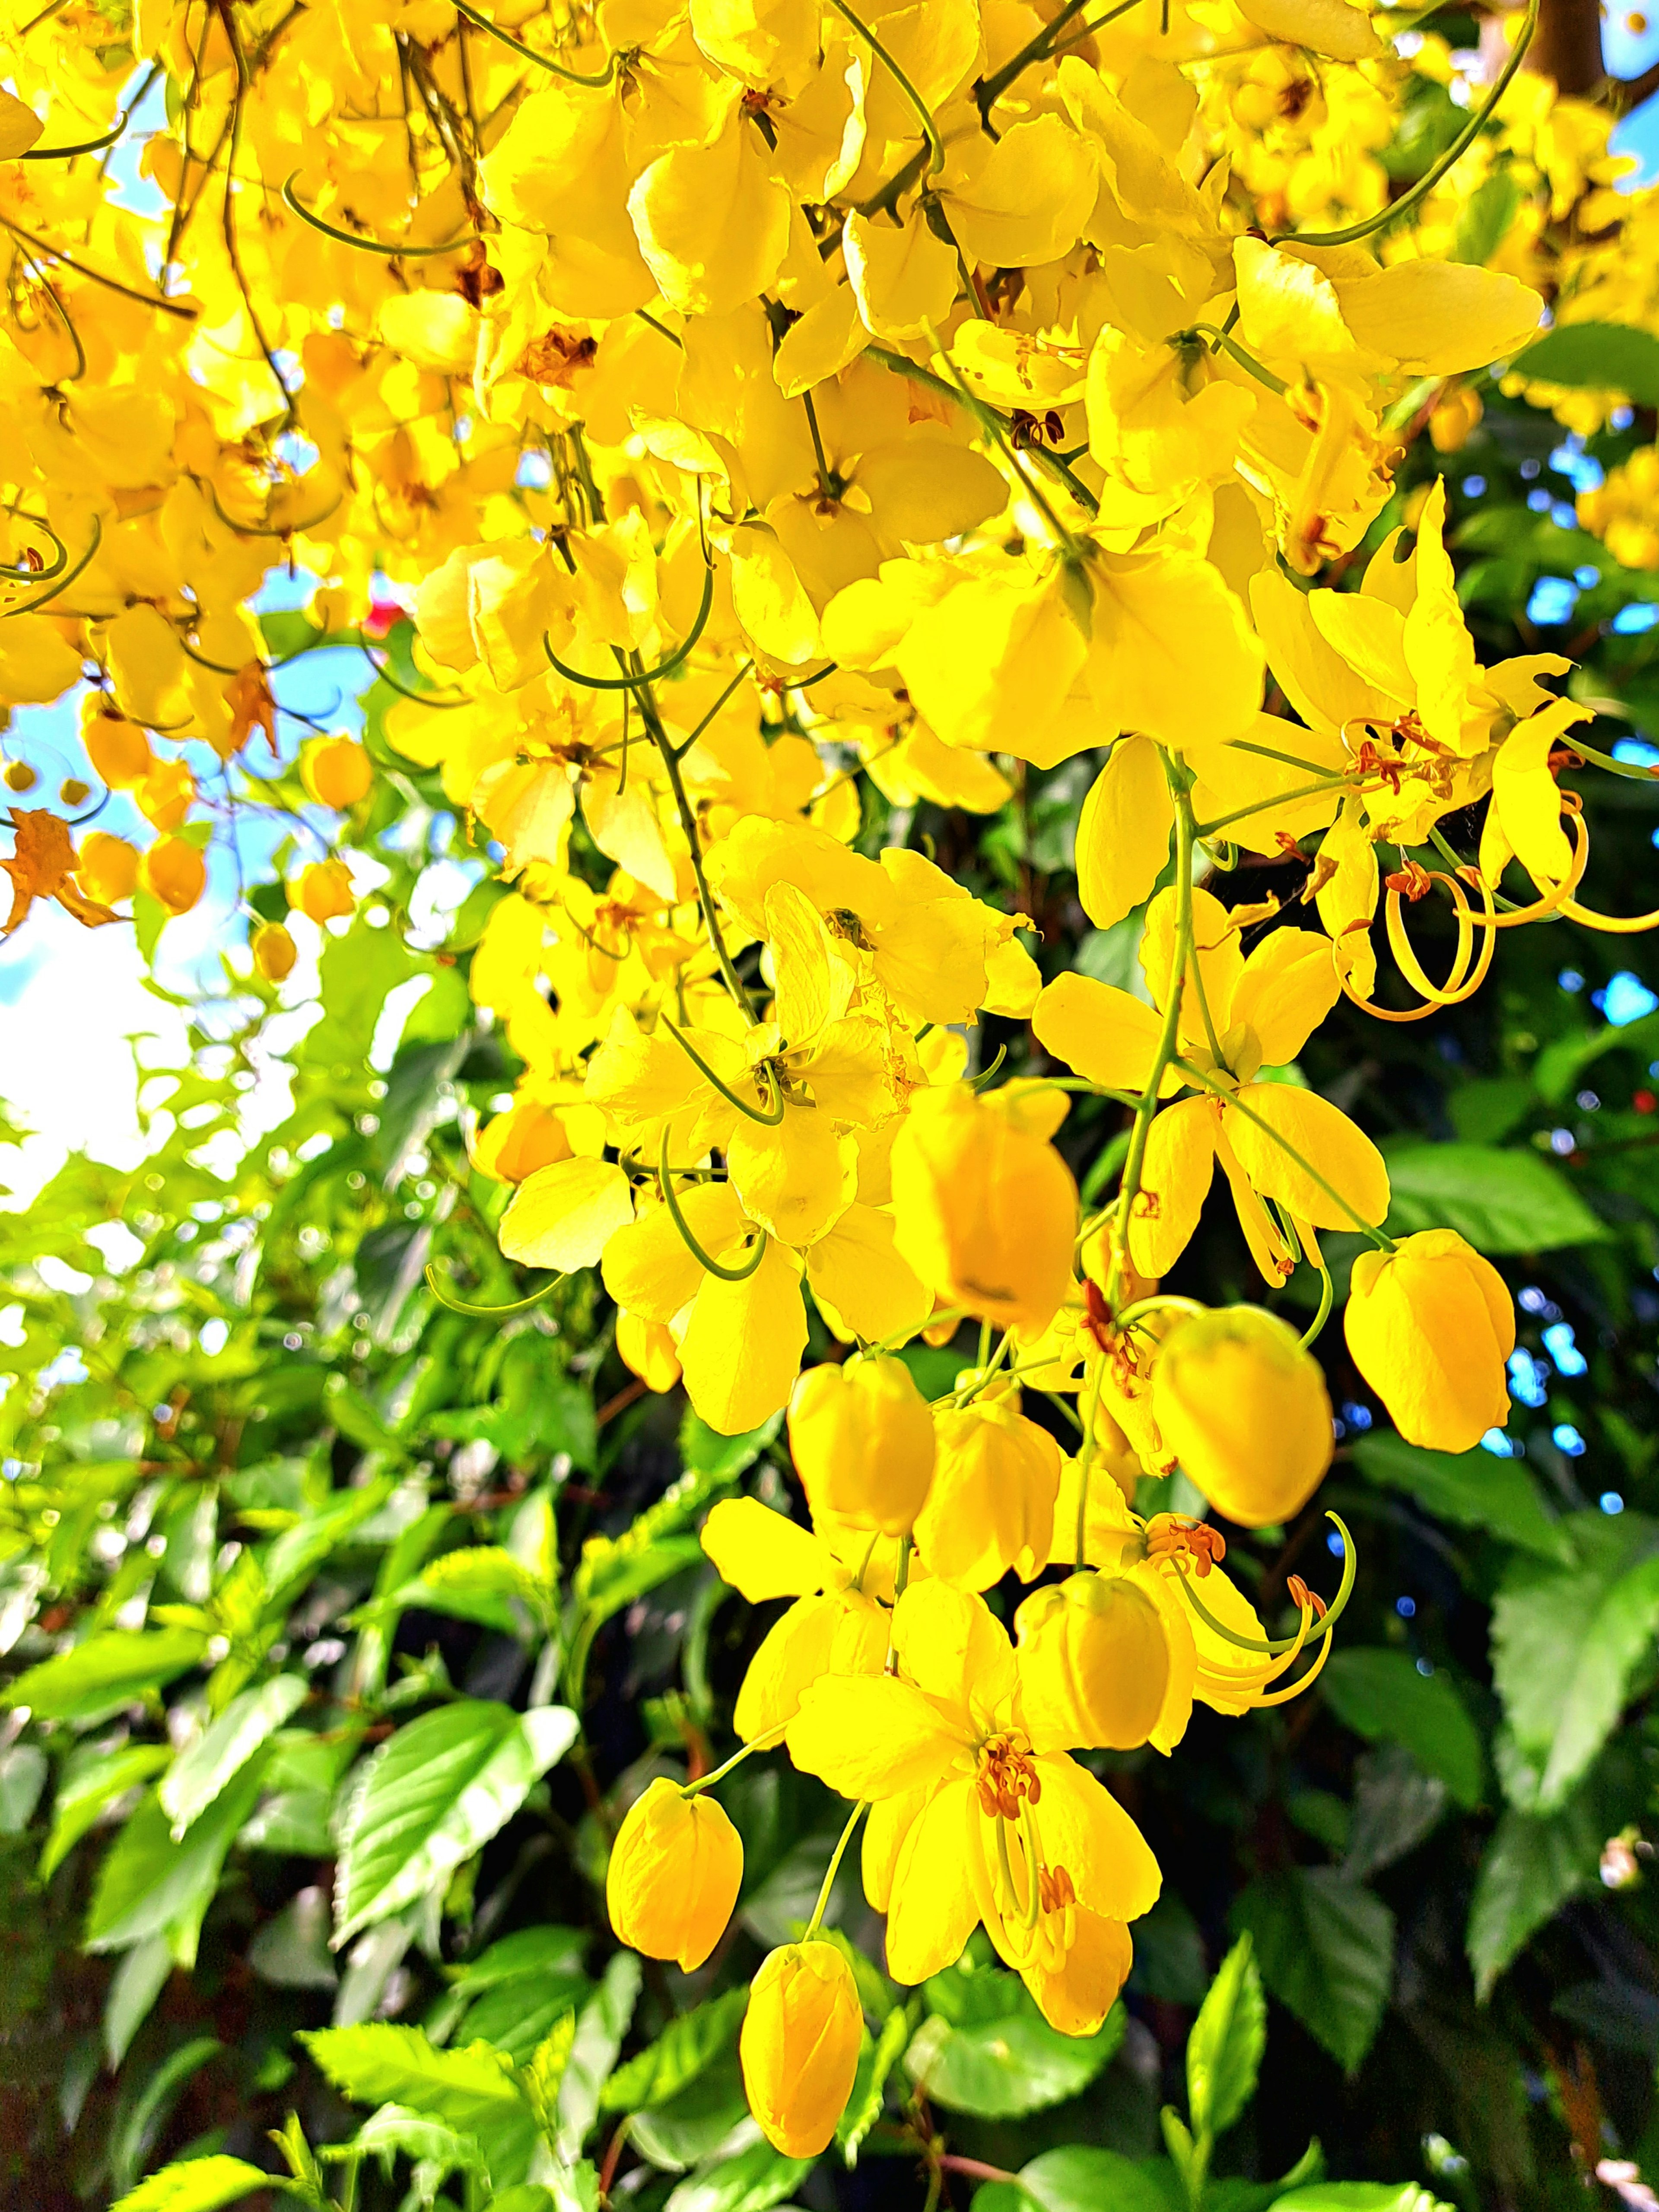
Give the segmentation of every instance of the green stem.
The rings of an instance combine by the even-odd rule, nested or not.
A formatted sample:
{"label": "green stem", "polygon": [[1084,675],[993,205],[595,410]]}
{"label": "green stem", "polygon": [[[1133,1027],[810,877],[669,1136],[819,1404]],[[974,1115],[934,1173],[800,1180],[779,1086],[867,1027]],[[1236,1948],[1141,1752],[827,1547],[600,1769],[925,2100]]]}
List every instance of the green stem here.
{"label": "green stem", "polygon": [[937,176],[945,166],[945,150],[935,121],[915,85],[890,52],[847,3],[847,0],[830,0],[830,3],[867,43],[875,57],[882,62],[909,103],[920,123],[927,148],[927,170],[930,176]]}
{"label": "green stem", "polygon": [[722,1764],[696,1781],[683,1785],[681,1794],[684,1798],[692,1797],[719,1782],[753,1753],[774,1748],[782,1741],[787,1724],[784,1723],[744,1745]]}
{"label": "green stem", "polygon": [[817,1936],[829,1903],[834,1882],[842,1858],[860,1821],[869,1808],[869,1801],[861,1801],[854,1808],[836,1844],[823,1880],[812,1915],[801,1939],[803,1942],[812,1941]]}
{"label": "green stem", "polygon": [[1329,1182],[1266,1118],[1244,1104],[1237,1092],[1215,1081],[1208,1073],[1185,1060],[1176,1059],[1174,1064],[1187,1080],[1210,1093],[1267,1133],[1299,1169],[1346,1214],[1356,1231],[1366,1237],[1376,1249],[1391,1255],[1398,1249],[1393,1240],[1358,1215],[1347,1199]]}
{"label": "green stem", "polygon": [[1506,63],[1484,102],[1440,159],[1401,198],[1375,215],[1346,228],[1322,234],[1280,233],[1278,239],[1292,239],[1301,246],[1336,246],[1355,242],[1385,228],[1425,198],[1468,151],[1493,115],[1503,95],[1522,64],[1537,26],[1541,0],[1528,0],[1527,13]]}
{"label": "green stem", "polygon": [[1206,841],[1234,823],[1305,798],[1315,797],[1337,788],[1358,788],[1365,780],[1362,776],[1352,775],[1322,776],[1319,781],[1241,807],[1207,822],[1194,823],[1194,834],[1199,839]]}
{"label": "green stem", "polygon": [[617,678],[592,677],[566,665],[552,651],[546,632],[543,635],[544,652],[553,668],[568,681],[594,690],[635,692],[641,684],[655,682],[673,673],[684,664],[701,638],[713,606],[714,574],[712,565],[707,568],[699,609],[684,641],[653,669],[630,672]]}
{"label": "green stem", "polygon": [[1085,1565],[1089,1488],[1097,1441],[1097,1421],[1108,1354],[1102,1351],[1097,1354],[1086,1416],[1079,1424],[1083,1432],[1079,1454],[1079,1494],[1075,1534],[1074,1564],[1080,1569]]}
{"label": "green stem", "polygon": [[[1195,1577],[1177,1566],[1177,1580],[1184,1598],[1200,1619],[1218,1638],[1237,1648],[1255,1655],[1277,1656],[1295,1646],[1296,1638],[1261,1639],[1244,1638],[1219,1621],[1198,1598],[1194,1585]],[[1357,1575],[1357,1554],[1351,1534],[1339,1516],[1328,1509],[1327,1516],[1341,1534],[1344,1546],[1344,1568],[1337,1595],[1313,1634],[1303,1644],[1304,1650],[1312,1650],[1330,1633],[1346,1606]]]}
{"label": "green stem", "polygon": [[1304,1347],[1310,1347],[1321,1334],[1332,1310],[1334,1292],[1334,1281],[1328,1267],[1321,1261],[1318,1268],[1322,1278],[1322,1296],[1315,1319],[1300,1340]]}
{"label": "green stem", "polygon": [[520,57],[544,70],[580,87],[600,88],[609,84],[615,74],[617,58],[613,52],[604,72],[599,76],[583,75],[568,70],[507,33],[469,4],[467,0],[453,0],[457,13]]}
{"label": "green stem", "polygon": [[1176,1062],[1179,1048],[1179,1026],[1187,967],[1193,951],[1192,858],[1194,838],[1189,773],[1160,748],[1165,776],[1176,806],[1175,858],[1176,930],[1169,1000],[1152,1067],[1139,1101],[1115,1211],[1117,1234],[1106,1290],[1107,1305],[1113,1306],[1127,1251],[1130,1225],[1140,1185],[1146,1143],[1165,1072]]}
{"label": "green stem", "polygon": [[705,873],[700,830],[681,775],[678,754],[669,741],[647,685],[638,693],[641,714],[665,766],[689,851],[704,923],[720,972],[738,1009],[752,1027],[757,1018],[727,948],[714,911],[714,899]]}
{"label": "green stem", "polygon": [[1066,4],[1031,40],[989,78],[981,82],[975,94],[982,124],[988,123],[991,110],[1006,90],[1029,66],[1047,58],[1066,27],[1088,5],[1088,0],[1066,0]]}
{"label": "green stem", "polygon": [[1254,379],[1281,398],[1289,386],[1230,337],[1224,329],[1206,323],[1192,325],[1188,331],[1173,335],[1166,343],[1177,349],[1188,338],[1203,337],[1212,340],[1211,351],[1224,350]]}

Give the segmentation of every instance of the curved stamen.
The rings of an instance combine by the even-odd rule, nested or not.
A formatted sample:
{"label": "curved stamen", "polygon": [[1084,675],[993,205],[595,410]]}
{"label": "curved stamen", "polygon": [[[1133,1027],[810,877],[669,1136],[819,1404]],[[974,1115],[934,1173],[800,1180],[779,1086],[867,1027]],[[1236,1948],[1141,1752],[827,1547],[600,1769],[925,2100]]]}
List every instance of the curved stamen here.
{"label": "curved stamen", "polygon": [[659,1167],[659,1185],[673,1224],[687,1248],[706,1272],[720,1280],[732,1284],[742,1283],[756,1273],[768,1249],[769,1238],[764,1231],[757,1231],[750,1256],[739,1267],[729,1267],[714,1260],[705,1252],[689,1225],[674,1190],[672,1172],[668,1161],[668,1127],[665,1121]]}
{"label": "curved stamen", "polygon": [[435,1265],[428,1264],[423,1271],[428,1289],[440,1304],[453,1312],[471,1317],[501,1317],[524,1311],[539,1304],[557,1284],[566,1279],[563,1273],[555,1274],[537,1291],[520,1300],[500,1305],[481,1305],[471,1304],[451,1297],[441,1286]]}
{"label": "curved stamen", "polygon": [[[1184,1562],[1178,1557],[1175,1559],[1179,1586],[1184,1597],[1206,1626],[1225,1642],[1244,1651],[1273,1656],[1300,1647],[1301,1637],[1263,1640],[1243,1637],[1218,1620],[1198,1595]],[[1328,1508],[1326,1517],[1333,1522],[1343,1539],[1344,1567],[1338,1592],[1320,1625],[1318,1635],[1328,1639],[1352,1594],[1357,1573],[1357,1553],[1351,1533],[1339,1515]]]}
{"label": "curved stamen", "polygon": [[706,568],[702,594],[694,623],[679,646],[652,669],[627,673],[615,679],[590,676],[568,665],[554,653],[546,633],[543,636],[544,649],[550,664],[564,679],[583,687],[598,690],[629,692],[674,673],[684,662],[701,638],[712,609],[714,572],[712,566]]}
{"label": "curved stamen", "polygon": [[769,1061],[764,1063],[763,1071],[769,1094],[769,1106],[765,1111],[745,1102],[726,1085],[692,1045],[685,1034],[665,1013],[659,1018],[699,1071],[723,1098],[744,1117],[765,1127],[777,1127],[783,1121],[785,1103],[775,1070]]}

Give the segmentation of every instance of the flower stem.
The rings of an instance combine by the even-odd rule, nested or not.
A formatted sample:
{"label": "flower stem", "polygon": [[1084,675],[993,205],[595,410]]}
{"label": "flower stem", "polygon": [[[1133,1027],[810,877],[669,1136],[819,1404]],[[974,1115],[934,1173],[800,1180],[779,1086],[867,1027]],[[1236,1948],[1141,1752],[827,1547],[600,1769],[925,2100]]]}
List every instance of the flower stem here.
{"label": "flower stem", "polygon": [[860,1821],[868,1808],[868,1801],[862,1801],[855,1805],[833,1853],[823,1882],[813,1913],[801,1940],[808,1942],[817,1936],[829,1903],[834,1882],[842,1858]]}

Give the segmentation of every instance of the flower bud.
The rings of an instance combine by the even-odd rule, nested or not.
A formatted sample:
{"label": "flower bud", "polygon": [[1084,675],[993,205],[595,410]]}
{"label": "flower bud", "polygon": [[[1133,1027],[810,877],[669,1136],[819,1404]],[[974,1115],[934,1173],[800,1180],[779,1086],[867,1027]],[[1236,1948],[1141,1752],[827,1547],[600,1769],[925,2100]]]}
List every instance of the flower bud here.
{"label": "flower bud", "polygon": [[301,780],[307,794],[319,804],[339,811],[351,807],[364,797],[373,784],[373,766],[365,747],[348,737],[334,736],[312,740],[302,749],[300,763]]}
{"label": "flower bud", "polygon": [[1012,1566],[1030,1581],[1046,1563],[1053,1539],[1054,1509],[1060,1477],[1060,1453],[1054,1439],[1005,1401],[978,1400],[960,1409],[935,1417],[937,1455],[933,1486],[916,1526],[917,1540],[928,1571],[967,1590],[990,1589]]}
{"label": "flower bud", "polygon": [[828,2147],[854,2088],[862,2031],[861,2007],[851,1969],[841,1953],[827,1942],[811,1941],[773,1950],[755,1978],[740,2038],[739,2053],[745,2090],[752,2114],[773,2147],[790,2158],[812,2158]]}
{"label": "flower bud", "polygon": [[201,897],[206,881],[206,865],[202,851],[184,838],[167,836],[158,838],[142,855],[139,865],[139,884],[175,916],[191,910]]}
{"label": "flower bud", "polygon": [[1085,1572],[1040,1589],[1022,1603],[1016,1615],[1018,1669],[1024,1716],[1036,1751],[1080,1748],[1133,1749],[1146,1741],[1158,1720],[1168,1685],[1170,1662],[1167,1638],[1157,1607],[1138,1585],[1124,1577]]}
{"label": "flower bud", "polygon": [[1503,1426],[1510,1411],[1504,1366],[1515,1343],[1514,1314],[1509,1291],[1498,1273],[1454,1231],[1440,1229],[1407,1236],[1392,1254],[1365,1252],[1354,1261],[1344,1332],[1358,1370],[1382,1397],[1401,1436],[1413,1444],[1458,1453],[1473,1448],[1489,1428]]}
{"label": "flower bud", "polygon": [[195,777],[184,762],[174,759],[154,762],[149,772],[134,788],[134,798],[142,813],[159,830],[167,834],[181,827],[198,793]]}
{"label": "flower bud", "polygon": [[896,1249],[912,1270],[947,1307],[959,1308],[997,1323],[1039,1332],[1048,1324],[1070,1285],[1072,1247],[1077,1224],[1077,1188],[1063,1160],[1046,1138],[963,1088],[939,1093],[918,1091],[891,1149]]}
{"label": "flower bud", "polygon": [[29,763],[21,759],[7,761],[0,775],[0,780],[8,792],[21,796],[33,790],[40,781],[39,772]]}
{"label": "flower bud", "polygon": [[82,845],[76,866],[78,878],[89,898],[109,906],[130,897],[138,883],[139,856],[132,846],[122,839],[99,830],[88,834]]}
{"label": "flower bud", "polygon": [[1331,1461],[1334,1446],[1332,1413],[1322,1370],[1288,1324],[1260,1307],[1238,1305],[1189,1316],[1170,1330],[1158,1355],[1152,1379],[1152,1407],[1164,1443],[1201,1492],[1224,1516],[1248,1528],[1286,1521],[1308,1500]]}
{"label": "flower bud", "polygon": [[251,942],[252,958],[257,973],[267,982],[279,983],[291,972],[297,957],[297,949],[290,933],[281,924],[264,924],[254,931]]}
{"label": "flower bud", "polygon": [[100,781],[113,790],[128,789],[143,782],[156,763],[147,734],[138,724],[100,714],[88,722],[82,738],[90,763]]}
{"label": "flower bud", "polygon": [[288,887],[289,903],[319,926],[331,919],[350,915],[355,905],[349,873],[344,863],[337,859],[307,866]]}
{"label": "flower bud", "polygon": [[666,1778],[658,1778],[629,1810],[613,1845],[606,1878],[606,1902],[612,1929],[621,1942],[652,1958],[676,1960],[683,1972],[692,1972],[705,1961],[726,1929],[741,1885],[744,1861],[741,1840],[722,1808],[707,1794],[690,1796]]}
{"label": "flower bud", "polygon": [[799,1376],[791,1401],[788,1420],[791,1449],[816,1520],[821,1512],[890,1536],[908,1534],[926,1500],[934,1467],[935,1439],[933,1418],[907,1366],[896,1358],[878,1355],[815,1367]]}
{"label": "flower bud", "polygon": [[573,1157],[563,1120],[555,1109],[530,1097],[520,1097],[507,1111],[495,1116],[478,1133],[472,1146],[472,1165],[482,1173],[500,1181],[519,1183],[538,1169]]}

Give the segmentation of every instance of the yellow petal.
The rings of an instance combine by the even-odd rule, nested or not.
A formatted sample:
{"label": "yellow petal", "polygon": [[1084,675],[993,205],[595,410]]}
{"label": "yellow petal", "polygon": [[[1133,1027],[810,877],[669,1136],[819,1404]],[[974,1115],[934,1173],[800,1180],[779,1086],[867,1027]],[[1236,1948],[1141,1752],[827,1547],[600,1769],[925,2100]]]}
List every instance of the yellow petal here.
{"label": "yellow petal", "polygon": [[[1070,970],[1043,988],[1032,1018],[1032,1029],[1045,1050],[1088,1079],[1107,1088],[1138,1091],[1145,1085],[1155,1058],[1164,1022],[1156,1009],[1125,991]],[[1181,1086],[1179,1076],[1167,1071],[1162,1085],[1162,1095],[1170,1095]]]}
{"label": "yellow petal", "polygon": [[[1198,821],[1218,825],[1218,834],[1255,853],[1278,857],[1280,835],[1297,838],[1334,822],[1343,794],[1340,785],[1332,783],[1321,792],[1318,779],[1347,773],[1352,760],[1337,739],[1265,713],[1257,715],[1245,733],[1246,742],[1202,749],[1190,757],[1197,777],[1192,798]],[[1289,757],[1271,760],[1245,748],[1247,743]],[[1302,596],[1279,577],[1257,579],[1281,585],[1300,602]],[[1275,659],[1274,669],[1283,689],[1290,690],[1282,665]],[[1280,799],[1276,794],[1295,793],[1309,795]],[[1347,672],[1333,653],[1331,659]]]}
{"label": "yellow petal", "polygon": [[31,109],[10,93],[0,89],[0,160],[13,160],[33,146],[42,134],[43,124]]}
{"label": "yellow petal", "polygon": [[787,188],[763,157],[763,143],[738,108],[712,145],[675,146],[647,167],[629,192],[628,207],[644,258],[666,303],[684,313],[699,315],[727,314],[773,284],[788,247],[791,202]]}
{"label": "yellow petal", "polygon": [[568,1273],[599,1261],[611,1237],[634,1222],[634,1206],[628,1178],[620,1166],[596,1159],[575,1157],[537,1170],[519,1188],[501,1221],[499,1243],[505,1255],[525,1264]]}
{"label": "yellow petal", "polygon": [[[954,185],[948,170],[943,188],[950,226],[969,259],[995,267],[1022,268],[1057,259],[1071,248],[1099,190],[1096,162],[1088,142],[1052,112],[1015,124],[996,142],[970,179]],[[969,141],[976,153],[981,140]]]}
{"label": "yellow petal", "polygon": [[1093,593],[1087,678],[1091,695],[1113,725],[1133,728],[1171,747],[1224,743],[1244,733],[1261,705],[1264,653],[1241,605],[1213,564],[1194,553],[1164,550],[1152,554],[1101,555],[1089,568]]}
{"label": "yellow petal", "polygon": [[1541,889],[1559,883],[1571,870],[1573,849],[1561,823],[1561,793],[1547,766],[1550,753],[1573,725],[1589,718],[1590,709],[1563,699],[1516,726],[1498,750],[1492,764],[1492,806],[1507,843]]}
{"label": "yellow petal", "polygon": [[1171,1268],[1195,1232],[1213,1176],[1216,1125],[1214,1109],[1206,1099],[1184,1099],[1158,1114],[1149,1129],[1141,1175],[1141,1194],[1131,1218],[1127,1255],[1136,1273],[1149,1278],[1159,1278]]}
{"label": "yellow petal", "polygon": [[1276,40],[1341,61],[1352,62],[1382,58],[1387,52],[1363,9],[1348,4],[1348,0],[1237,0],[1246,20]]}
{"label": "yellow petal", "polygon": [[[1352,1230],[1356,1221],[1379,1224],[1389,1207],[1389,1186],[1386,1167],[1375,1146],[1341,1111],[1316,1092],[1279,1084],[1252,1084],[1242,1086],[1237,1097],[1255,1118],[1223,1109],[1226,1135],[1256,1191],[1281,1201],[1292,1214],[1317,1226]],[[1329,1194],[1285,1147],[1291,1147],[1346,1203]]]}
{"label": "yellow petal", "polygon": [[912,1334],[923,1325],[933,1305],[933,1297],[896,1250],[893,1217],[872,1205],[850,1204],[827,1232],[809,1247],[805,1255],[806,1280],[816,1301],[842,1328],[870,1342],[882,1342]]}
{"label": "yellow petal", "polygon": [[789,1105],[775,1128],[743,1120],[737,1122],[726,1149],[732,1183],[749,1217],[787,1244],[805,1247],[826,1231],[852,1201],[856,1182],[857,1147],[850,1134],[840,1134],[824,1112]]}
{"label": "yellow petal", "polygon": [[701,1545],[721,1577],[753,1605],[786,1596],[801,1597],[825,1589],[839,1579],[833,1556],[820,1539],[780,1513],[750,1498],[722,1500],[712,1509],[701,1531]]}
{"label": "yellow petal", "polygon": [[1474,642],[1463,618],[1452,564],[1441,538],[1446,505],[1443,477],[1437,477],[1419,516],[1416,553],[1417,598],[1404,624],[1404,654],[1416,680],[1418,712],[1430,735],[1459,753],[1484,749],[1484,729],[1466,744],[1463,733],[1470,688],[1478,677]]}
{"label": "yellow petal", "polygon": [[1328,941],[1321,933],[1285,927],[1273,930],[1246,960],[1232,997],[1231,1022],[1249,1025],[1259,1041],[1263,1065],[1283,1066],[1291,1063],[1341,994]]}
{"label": "yellow petal", "polygon": [[921,337],[929,328],[943,330],[960,283],[956,257],[950,247],[933,234],[918,214],[902,227],[854,211],[848,216],[842,235],[848,276],[860,317],[869,331],[879,337],[904,340]]}
{"label": "yellow petal", "polygon": [[[1395,357],[1407,375],[1449,375],[1484,367],[1514,356],[1535,333],[1543,303],[1532,288],[1512,275],[1468,264],[1415,258],[1360,279],[1334,280],[1345,321],[1361,345]],[[1352,15],[1345,0],[1323,0]]]}
{"label": "yellow petal", "polygon": [[892,1625],[893,1641],[907,1678],[945,1705],[990,1714],[1013,1695],[1018,1675],[1009,1635],[982,1598],[932,1577],[909,1585],[896,1604]]}
{"label": "yellow petal", "polygon": [[937,1783],[971,1741],[965,1727],[952,1724],[933,1698],[895,1675],[824,1677],[805,1692],[787,1737],[790,1757],[799,1769],[817,1776],[845,1797],[876,1801]]}
{"label": "yellow petal", "polygon": [[971,1780],[963,1778],[947,1784],[931,1800],[907,1831],[891,1879],[886,1948],[888,1970],[895,1980],[908,1984],[921,1983],[951,1966],[959,1957],[981,1914],[969,1874],[971,1827],[981,1819]]}
{"label": "yellow petal", "polygon": [[1155,1857],[1133,1821],[1102,1783],[1065,1753],[1042,1753],[1036,1763],[1042,1784],[1039,1814],[1043,1846],[1052,1865],[1063,1865],[1071,1875],[1079,1903],[1107,1918],[1130,1922],[1148,1911],[1159,1896],[1162,1877]]}
{"label": "yellow petal", "polygon": [[1144,736],[1121,738],[1085,799],[1076,830],[1076,860],[1079,896],[1085,913],[1098,929],[1107,929],[1150,897],[1159,875],[1168,864],[1175,808],[1156,747]]}
{"label": "yellow petal", "polygon": [[756,1273],[737,1285],[706,1276],[697,1293],[678,1348],[689,1397],[701,1418],[721,1434],[742,1434],[758,1426],[787,1405],[807,1339],[805,1315],[797,1271],[787,1252],[770,1241]]}

